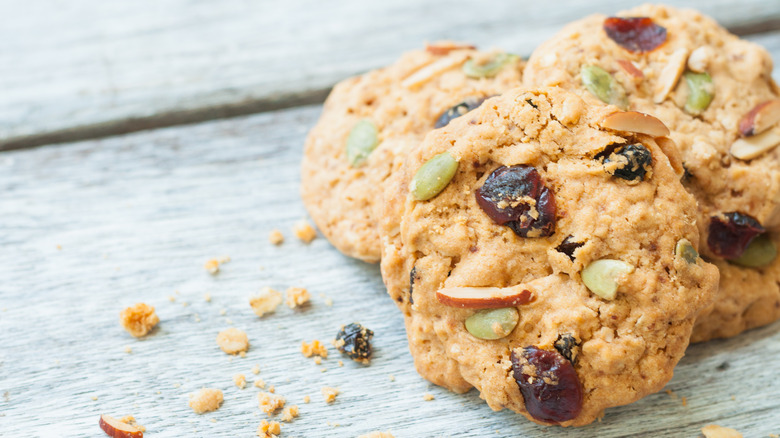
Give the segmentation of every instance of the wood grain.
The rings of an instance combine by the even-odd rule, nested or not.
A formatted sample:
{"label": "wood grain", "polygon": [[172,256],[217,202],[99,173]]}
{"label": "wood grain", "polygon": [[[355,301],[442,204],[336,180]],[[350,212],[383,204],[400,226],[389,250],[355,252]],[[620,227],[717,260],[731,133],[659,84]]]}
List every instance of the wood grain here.
{"label": "wood grain", "polygon": [[[390,63],[402,52],[420,46],[425,40],[452,39],[471,41],[483,47],[498,46],[525,56],[565,23],[594,12],[613,13],[628,6],[620,0],[579,1],[567,0],[544,6],[533,0],[482,3],[465,0],[405,0],[370,2],[355,0],[332,2],[309,0],[264,1],[226,0],[216,3],[196,0],[163,0],[157,1],[33,0],[9,3],[4,9],[0,34],[0,149],[76,140],[247,113],[283,107],[288,101],[312,103],[323,96],[326,89],[345,77]],[[695,7],[743,33],[779,28],[780,1],[742,0],[737,8],[732,0],[674,0],[666,3],[686,7]]]}
{"label": "wood grain", "polygon": [[[301,417],[283,428],[284,437],[352,437],[374,430],[390,430],[398,437],[503,437],[556,435],[561,437],[696,436],[702,426],[713,423],[736,428],[750,438],[780,433],[780,323],[731,339],[691,347],[668,387],[677,395],[655,394],[629,406],[609,410],[602,422],[580,429],[541,428],[510,412],[492,412],[474,393],[455,395],[425,383],[413,370],[399,312],[386,296],[377,267],[344,258],[321,238],[306,246],[291,235],[290,226],[305,215],[298,196],[298,168],[304,135],[319,115],[320,107],[311,106],[253,116],[146,132],[108,139],[4,153],[0,162],[0,437],[99,437],[98,415],[133,415],[148,428],[147,437],[191,436],[216,437],[252,436],[263,415],[257,407],[255,387],[240,390],[232,385],[232,375],[243,372],[251,382],[255,377],[249,370],[259,363],[259,376],[301,409]],[[369,367],[344,360],[331,348],[331,356],[319,367],[299,353],[300,341],[332,339],[341,324],[358,320],[375,331],[375,358]],[[306,286],[313,295],[313,304],[299,313],[282,306],[277,313],[259,320],[248,306],[248,297],[262,287]],[[155,306],[161,319],[158,329],[142,340],[131,339],[118,325],[118,312],[139,300]],[[246,358],[232,358],[219,351],[214,339],[219,331],[231,325],[248,331],[252,346]],[[187,406],[188,394],[203,386],[222,388],[226,400],[218,412],[197,416]],[[233,258],[214,278],[201,267],[207,259],[223,255]],[[333,405],[325,405],[318,390],[327,384],[343,391]],[[288,240],[280,247],[271,246],[266,237],[273,228],[281,228]],[[436,396],[434,401],[422,401],[426,391]],[[334,300],[330,308],[321,294]],[[310,394],[310,405],[301,401]]]}

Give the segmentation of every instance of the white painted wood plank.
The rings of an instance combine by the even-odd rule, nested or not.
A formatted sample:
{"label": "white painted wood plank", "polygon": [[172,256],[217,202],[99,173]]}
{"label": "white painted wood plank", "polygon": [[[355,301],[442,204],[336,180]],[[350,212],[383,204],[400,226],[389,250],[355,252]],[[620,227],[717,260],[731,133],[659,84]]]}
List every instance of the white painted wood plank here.
{"label": "white painted wood plank", "polygon": [[[403,0],[372,2],[356,0],[329,2],[314,0],[257,1],[247,0],[225,0],[218,2],[195,0],[122,0],[108,1],[86,0],[0,0],[0,140],[86,125],[260,100],[323,89],[348,76],[392,62],[403,51],[419,47],[427,40],[452,39],[471,41],[483,47],[498,46],[525,55],[568,22],[594,12],[612,13],[629,6],[622,0],[538,2],[534,0],[481,2],[465,0]],[[756,21],[780,20],[780,2],[760,0],[674,0],[667,3],[701,9],[728,26],[744,26]]]}
{"label": "white painted wood plank", "polygon": [[[251,366],[260,364],[260,376],[301,409],[301,417],[284,428],[284,437],[353,437],[372,430],[391,430],[397,438],[442,437],[505,437],[549,435],[568,437],[696,437],[700,427],[710,423],[737,428],[750,438],[780,433],[780,323],[735,338],[692,347],[668,387],[688,403],[660,392],[630,406],[609,410],[602,422],[580,429],[543,428],[509,412],[494,413],[473,393],[459,396],[429,385],[413,371],[399,312],[385,293],[377,268],[341,256],[320,237],[308,246],[294,240],[288,228],[305,214],[298,197],[298,168],[304,135],[319,115],[320,107],[304,108],[74,144],[0,154],[0,372],[0,435],[4,437],[99,437],[98,414],[133,415],[148,428],[147,437],[251,437],[263,416],[257,407],[255,388],[239,390],[230,382],[235,373],[244,373],[252,381]],[[356,319],[375,331],[376,358],[368,368],[348,361],[340,368],[336,351],[320,367],[298,353],[301,340],[331,339],[340,325]],[[310,288],[314,305],[299,313],[282,307],[277,314],[260,320],[251,312],[246,299],[264,285],[279,288],[296,285]],[[155,305],[162,321],[151,337],[133,341],[118,325],[118,311],[139,300]],[[247,358],[230,359],[214,344],[217,332],[231,325],[247,330],[253,345]],[[226,401],[219,411],[198,417],[187,406],[187,394],[205,385],[224,389]],[[210,277],[201,266],[207,259],[222,255],[233,257],[218,276]],[[326,384],[343,390],[334,405],[325,405],[318,390]],[[280,227],[288,241],[278,248],[268,244],[267,233]],[[333,307],[327,307],[320,294],[333,298]],[[435,394],[435,401],[422,401],[424,392]],[[207,291],[214,297],[209,304],[202,297]],[[310,404],[301,403],[304,394],[313,397]]]}

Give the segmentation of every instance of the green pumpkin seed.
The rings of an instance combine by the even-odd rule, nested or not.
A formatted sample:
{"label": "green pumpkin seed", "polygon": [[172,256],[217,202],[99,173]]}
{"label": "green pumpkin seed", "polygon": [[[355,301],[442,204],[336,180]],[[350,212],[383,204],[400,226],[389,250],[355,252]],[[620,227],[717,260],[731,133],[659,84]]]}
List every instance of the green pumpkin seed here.
{"label": "green pumpkin seed", "polygon": [[683,238],[678,241],[675,248],[675,255],[684,259],[688,263],[692,264],[696,264],[699,257],[699,255],[691,243],[691,242]]}
{"label": "green pumpkin seed", "polygon": [[465,324],[467,331],[479,339],[493,340],[502,338],[510,334],[517,324],[519,320],[519,314],[516,308],[500,308],[498,309],[487,309],[478,311],[466,319]]}
{"label": "green pumpkin seed", "polygon": [[593,293],[606,300],[611,300],[615,298],[620,281],[622,277],[633,272],[635,268],[631,265],[620,260],[602,259],[589,264],[581,273],[582,280],[586,287]]}
{"label": "green pumpkin seed", "polygon": [[766,232],[753,239],[740,257],[736,259],[731,260],[731,262],[742,266],[756,268],[764,267],[770,264],[777,256],[777,249],[774,243]]}
{"label": "green pumpkin seed", "polygon": [[695,73],[688,70],[684,75],[689,91],[689,93],[684,108],[685,111],[692,115],[699,115],[707,109],[711,102],[714,96],[714,88],[711,76],[707,73]]}
{"label": "green pumpkin seed", "polygon": [[458,167],[458,163],[449,152],[444,152],[435,156],[422,165],[413,178],[410,185],[410,190],[415,199],[421,201],[425,201],[433,198],[445,189],[454,176]]}
{"label": "green pumpkin seed", "polygon": [[614,105],[624,110],[628,108],[628,102],[625,91],[621,85],[606,71],[598,66],[590,65],[584,65],[581,69],[581,79],[584,87],[592,94],[604,102],[610,104]]}
{"label": "green pumpkin seed", "polygon": [[483,78],[492,77],[499,73],[504,66],[519,59],[520,58],[516,55],[505,53],[497,53],[489,62],[482,64],[478,64],[474,59],[470,59],[464,63],[462,69],[465,75],[471,78]]}
{"label": "green pumpkin seed", "polygon": [[349,134],[346,144],[346,148],[347,160],[352,167],[359,167],[364,164],[370,154],[378,146],[378,132],[374,123],[364,118],[355,124]]}

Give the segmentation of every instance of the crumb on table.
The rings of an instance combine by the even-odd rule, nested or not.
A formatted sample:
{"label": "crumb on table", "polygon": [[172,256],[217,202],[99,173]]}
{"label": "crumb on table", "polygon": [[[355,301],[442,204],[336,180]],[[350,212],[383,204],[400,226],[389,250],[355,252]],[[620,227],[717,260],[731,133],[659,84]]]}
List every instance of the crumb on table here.
{"label": "crumb on table", "polygon": [[280,423],[275,421],[270,422],[266,420],[262,420],[259,425],[257,431],[257,435],[262,438],[276,438],[281,432]]}
{"label": "crumb on table", "polygon": [[293,227],[293,232],[297,238],[303,242],[308,244],[317,237],[316,231],[307,221],[301,221],[296,223]]}
{"label": "crumb on table", "polygon": [[279,292],[269,287],[264,287],[259,294],[250,298],[249,302],[254,312],[258,317],[262,317],[264,314],[274,312],[278,306],[282,303],[282,294]]}
{"label": "crumb on table", "polygon": [[361,435],[357,438],[394,438],[394,436],[389,432],[376,431],[372,432],[368,433],[370,434]]}
{"label": "crumb on table", "polygon": [[203,388],[191,396],[189,403],[189,405],[195,413],[200,414],[217,410],[223,401],[223,393],[221,390],[212,388]]}
{"label": "crumb on table", "polygon": [[316,339],[310,343],[302,342],[301,347],[301,353],[307,358],[313,355],[319,356],[323,358],[327,358],[328,354],[327,347],[323,343]]}
{"label": "crumb on table", "polygon": [[254,386],[258,388],[265,388],[266,383],[265,382],[263,379],[258,378],[258,379],[254,381]]}
{"label": "crumb on table", "polygon": [[259,408],[264,412],[269,415],[274,413],[283,408],[286,402],[284,398],[278,395],[273,394],[269,392],[260,392],[258,395]]}
{"label": "crumb on table", "polygon": [[701,431],[705,438],[743,438],[742,434],[734,429],[719,426],[712,424],[714,425],[709,425],[702,428]]}
{"label": "crumb on table", "polygon": [[237,354],[246,351],[249,347],[249,341],[246,333],[240,329],[234,328],[229,328],[219,333],[216,339],[218,345],[226,354]]}
{"label": "crumb on table", "polygon": [[310,295],[307,289],[303,288],[295,287],[291,287],[286,290],[286,305],[292,309],[301,306],[309,302],[310,298]]}
{"label": "crumb on table", "polygon": [[423,396],[423,400],[427,401],[431,401],[435,399],[435,398],[432,394],[428,393],[425,393]]}
{"label": "crumb on table", "polygon": [[120,322],[123,328],[130,334],[135,337],[142,337],[149,333],[156,325],[159,321],[159,317],[155,314],[155,308],[144,303],[138,303],[133,306],[127,308],[120,312]]}
{"label": "crumb on table", "polygon": [[299,409],[297,405],[285,406],[282,412],[281,420],[285,422],[291,422],[295,418],[299,416]]}
{"label": "crumb on table", "polygon": [[246,386],[246,378],[244,374],[237,374],[233,376],[233,381],[236,387],[240,389],[244,389]]}
{"label": "crumb on table", "polygon": [[323,397],[327,403],[331,403],[335,401],[336,397],[339,393],[339,391],[337,388],[329,387],[326,386],[321,388],[321,392],[323,396]]}
{"label": "crumb on table", "polygon": [[303,402],[307,404],[310,403],[310,396],[307,395],[303,397]]}
{"label": "crumb on table", "polygon": [[251,372],[255,375],[256,375],[260,373],[260,369],[259,365],[256,364],[251,370]]}
{"label": "crumb on table", "polygon": [[281,245],[284,241],[284,236],[280,230],[276,229],[273,229],[269,234],[269,242],[274,245]]}

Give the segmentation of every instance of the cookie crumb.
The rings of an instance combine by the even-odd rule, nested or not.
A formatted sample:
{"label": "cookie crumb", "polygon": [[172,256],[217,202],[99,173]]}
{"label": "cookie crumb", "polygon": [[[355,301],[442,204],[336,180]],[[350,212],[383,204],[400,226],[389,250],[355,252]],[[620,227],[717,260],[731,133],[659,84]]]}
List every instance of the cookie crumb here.
{"label": "cookie crumb", "polygon": [[128,354],[132,354],[133,351],[131,347],[129,346],[125,346],[124,351],[124,352]]}
{"label": "cookie crumb", "polygon": [[217,410],[224,400],[222,390],[211,388],[202,388],[196,393],[191,395],[189,405],[195,413],[200,414]]}
{"label": "cookie crumb", "polygon": [[94,396],[90,398],[94,401],[97,401],[98,399],[98,397],[96,396]]}
{"label": "cookie crumb", "polygon": [[143,426],[137,423],[135,418],[133,416],[129,415],[119,419],[120,422],[127,424],[135,428],[139,431],[144,433],[147,429]]}
{"label": "cookie crumb", "polygon": [[705,438],[741,438],[744,436],[734,429],[719,426],[712,424],[714,425],[709,425],[702,428],[701,431]]}
{"label": "cookie crumb", "polygon": [[168,300],[172,303],[176,301],[176,298],[172,295],[168,297]]}
{"label": "cookie crumb", "polygon": [[428,393],[425,393],[423,396],[423,400],[427,401],[431,401],[435,399],[435,398],[432,394]]}
{"label": "cookie crumb", "polygon": [[229,328],[219,333],[216,339],[217,344],[225,353],[233,355],[246,351],[249,347],[249,341],[245,332],[239,329],[233,328]]}
{"label": "cookie crumb", "polygon": [[322,361],[322,358],[320,356],[316,356],[314,359],[315,364],[320,365]]}
{"label": "cookie crumb", "polygon": [[260,392],[258,395],[259,408],[264,412],[269,415],[273,414],[284,407],[285,403],[285,399],[278,395],[273,394],[269,392]]}
{"label": "cookie crumb", "polygon": [[287,306],[293,309],[308,303],[310,299],[310,295],[307,289],[303,288],[295,287],[291,287],[287,289],[286,294],[287,295],[286,302]]}
{"label": "cookie crumb", "polygon": [[304,404],[305,403],[307,404],[310,403],[310,396],[307,395],[303,397]]}
{"label": "cookie crumb", "polygon": [[219,272],[219,264],[218,260],[214,259],[210,259],[204,264],[204,268],[209,274],[214,275],[218,274]]}
{"label": "cookie crumb", "polygon": [[273,229],[269,234],[269,242],[274,245],[281,245],[284,241],[284,236],[280,230],[276,229]]}
{"label": "cookie crumb", "polygon": [[681,398],[682,406],[685,407],[687,406],[687,397],[683,397]]}
{"label": "cookie crumb", "polygon": [[339,367],[343,367],[344,365],[343,361],[340,360],[337,362]]}
{"label": "cookie crumb", "polygon": [[285,406],[282,412],[281,420],[285,422],[291,422],[295,418],[299,416],[299,409],[297,405]]}
{"label": "cookie crumb", "polygon": [[255,314],[259,317],[261,317],[265,314],[274,312],[278,306],[282,303],[282,294],[279,292],[269,287],[264,287],[259,294],[250,298],[249,302]]}
{"label": "cookie crumb", "polygon": [[396,438],[389,432],[375,431],[364,435],[361,435],[357,438]]}
{"label": "cookie crumb", "polygon": [[263,379],[258,379],[254,381],[254,386],[261,389],[265,388],[266,383],[265,383]]}
{"label": "cookie crumb", "polygon": [[237,374],[233,376],[233,381],[236,387],[240,389],[244,389],[246,386],[246,379],[244,374]]}
{"label": "cookie crumb", "polygon": [[212,297],[211,297],[210,293],[205,293],[204,296],[204,301],[207,302],[211,302]]}
{"label": "cookie crumb", "polygon": [[339,393],[339,391],[337,388],[329,387],[322,387],[321,390],[324,399],[327,403],[331,403],[335,401],[336,397]]}
{"label": "cookie crumb", "polygon": [[310,343],[302,342],[301,347],[301,352],[306,358],[310,357],[314,355],[320,356],[322,358],[327,358],[328,354],[327,347],[322,343],[316,339]]}
{"label": "cookie crumb", "polygon": [[259,365],[256,364],[251,370],[251,372],[255,375],[256,375],[260,373],[260,369]]}
{"label": "cookie crumb", "polygon": [[308,244],[317,237],[316,231],[308,222],[304,221],[300,221],[293,226],[293,232],[297,238],[303,242]]}
{"label": "cookie crumb", "polygon": [[395,379],[396,379],[394,375],[390,374],[392,375],[389,375],[389,380],[391,381],[395,381]]}
{"label": "cookie crumb", "polygon": [[128,333],[137,338],[142,337],[149,333],[156,325],[159,321],[159,317],[155,314],[155,308],[144,303],[137,303],[136,305],[127,308],[120,312],[120,322],[122,326]]}
{"label": "cookie crumb", "polygon": [[281,432],[280,423],[275,421],[270,422],[266,420],[262,420],[258,426],[257,433],[258,437],[265,438],[276,438]]}

